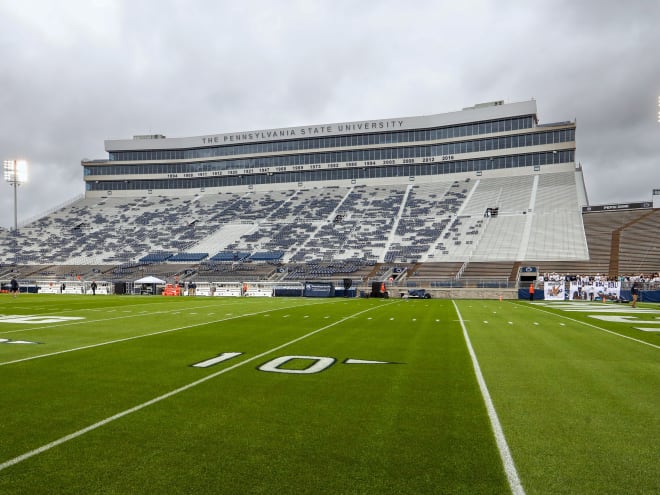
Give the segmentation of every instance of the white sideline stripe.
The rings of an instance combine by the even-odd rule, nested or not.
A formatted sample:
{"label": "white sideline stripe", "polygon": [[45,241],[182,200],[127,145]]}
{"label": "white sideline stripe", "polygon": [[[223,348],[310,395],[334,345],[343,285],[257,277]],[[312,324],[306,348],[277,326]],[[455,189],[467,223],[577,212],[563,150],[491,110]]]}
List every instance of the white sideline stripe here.
{"label": "white sideline stripe", "polygon": [[[209,320],[202,322],[175,328],[128,337],[120,339],[92,344],[75,348],[58,351],[50,353],[37,355],[10,361],[0,362],[0,366],[18,363],[38,359],[67,353],[99,347],[138,339],[168,333],[193,328],[210,324],[222,322],[249,316],[253,316],[274,310],[271,308],[270,310],[232,316],[214,320]],[[301,306],[290,306],[288,307],[278,308],[275,310],[284,310],[299,307]]]}
{"label": "white sideline stripe", "polygon": [[455,301],[451,300],[459,319],[467,346],[473,365],[480,390],[484,400],[495,437],[497,445],[512,495],[526,495],[521,482],[499,419],[480,368],[476,355],[473,348],[462,316]]}
{"label": "white sideline stripe", "polygon": [[123,411],[49,443],[4,462],[0,464],[0,471],[15,465],[30,458],[108,424],[116,420],[176,395],[232,370],[307,338],[350,319],[354,316],[376,309],[382,309],[384,306],[375,306],[341,319],[280,345],[214,373],[138,405]]}
{"label": "white sideline stripe", "polygon": [[[632,337],[613,331],[594,325],[590,323],[571,318],[567,316],[542,309],[537,306],[529,306],[533,308],[533,309],[556,316],[570,320],[570,321],[578,323],[616,336],[634,341],[660,350],[660,346]],[[647,322],[641,321],[635,322],[641,324]]]}

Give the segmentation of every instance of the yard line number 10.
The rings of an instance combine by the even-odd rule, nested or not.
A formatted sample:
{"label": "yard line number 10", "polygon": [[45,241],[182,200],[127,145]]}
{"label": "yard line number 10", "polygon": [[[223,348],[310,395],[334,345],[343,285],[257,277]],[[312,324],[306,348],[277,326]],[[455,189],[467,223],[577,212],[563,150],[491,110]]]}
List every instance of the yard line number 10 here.
{"label": "yard line number 10", "polygon": [[[256,368],[260,371],[267,372],[291,374],[312,374],[319,373],[326,370],[336,363],[337,359],[333,357],[305,356],[301,355],[288,355],[272,359]],[[193,364],[192,367],[199,368],[206,368],[229,360],[244,354],[240,352],[226,352],[207,360]],[[395,362],[354,359],[348,358],[341,363],[346,364],[400,364]],[[306,367],[299,369],[284,367],[287,363],[289,364],[297,360],[309,361]]]}

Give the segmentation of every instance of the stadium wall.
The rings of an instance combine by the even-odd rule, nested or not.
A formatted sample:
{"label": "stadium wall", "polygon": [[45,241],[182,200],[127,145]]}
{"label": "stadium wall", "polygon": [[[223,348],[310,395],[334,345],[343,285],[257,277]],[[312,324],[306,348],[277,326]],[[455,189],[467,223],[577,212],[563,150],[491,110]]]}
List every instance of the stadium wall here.
{"label": "stadium wall", "polygon": [[[489,289],[491,288],[432,288],[430,289],[424,289],[435,299],[494,299],[511,300],[518,299],[518,293],[517,289],[513,288]],[[408,287],[388,287],[389,298],[402,298],[408,294]],[[361,292],[369,292],[370,288],[364,287],[360,287]]]}

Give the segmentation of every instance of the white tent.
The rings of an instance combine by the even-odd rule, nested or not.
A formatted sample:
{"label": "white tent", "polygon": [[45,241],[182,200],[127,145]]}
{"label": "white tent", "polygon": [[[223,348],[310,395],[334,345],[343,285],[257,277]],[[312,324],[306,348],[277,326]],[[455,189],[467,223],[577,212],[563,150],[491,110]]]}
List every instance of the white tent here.
{"label": "white tent", "polygon": [[153,276],[147,276],[133,282],[136,284],[163,284],[167,283],[165,281]]}

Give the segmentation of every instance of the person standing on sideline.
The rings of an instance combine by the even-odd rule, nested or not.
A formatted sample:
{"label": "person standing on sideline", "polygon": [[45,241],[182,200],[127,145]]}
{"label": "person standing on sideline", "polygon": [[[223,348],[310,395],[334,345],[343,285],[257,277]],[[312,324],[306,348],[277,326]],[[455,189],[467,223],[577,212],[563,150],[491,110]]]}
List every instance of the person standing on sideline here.
{"label": "person standing on sideline", "polygon": [[639,292],[637,285],[637,282],[634,282],[631,288],[632,302],[631,306],[636,309]]}
{"label": "person standing on sideline", "polygon": [[534,283],[532,282],[529,287],[529,300],[532,301],[534,300]]}
{"label": "person standing on sideline", "polygon": [[11,281],[10,282],[10,292],[13,296],[14,298],[18,296],[17,295],[19,291],[19,286],[17,281],[15,277],[12,277]]}
{"label": "person standing on sideline", "polygon": [[90,286],[91,289],[94,296],[96,293],[97,285],[95,281],[93,281]]}

